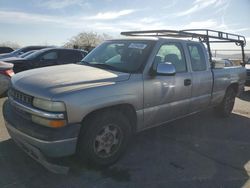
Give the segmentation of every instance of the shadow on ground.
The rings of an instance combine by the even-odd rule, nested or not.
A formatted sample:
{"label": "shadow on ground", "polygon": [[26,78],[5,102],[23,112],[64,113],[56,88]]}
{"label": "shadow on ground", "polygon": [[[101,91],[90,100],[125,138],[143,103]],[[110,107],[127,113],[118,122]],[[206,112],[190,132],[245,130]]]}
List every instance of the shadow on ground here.
{"label": "shadow on ground", "polygon": [[227,119],[216,118],[211,111],[207,111],[181,120],[176,121],[160,127],[148,130],[134,136],[129,148],[123,158],[110,168],[103,170],[92,170],[79,166],[78,163],[74,163],[73,167],[68,175],[58,175],[49,172],[25,154],[15,145],[11,139],[0,142],[0,188],[12,188],[16,187],[21,188],[44,187],[48,188],[79,187],[125,187],[169,187],[173,188],[178,187],[190,187],[194,188],[207,187],[211,188],[222,187],[240,187],[247,181],[248,176],[243,166],[250,160],[250,119],[236,114]]}

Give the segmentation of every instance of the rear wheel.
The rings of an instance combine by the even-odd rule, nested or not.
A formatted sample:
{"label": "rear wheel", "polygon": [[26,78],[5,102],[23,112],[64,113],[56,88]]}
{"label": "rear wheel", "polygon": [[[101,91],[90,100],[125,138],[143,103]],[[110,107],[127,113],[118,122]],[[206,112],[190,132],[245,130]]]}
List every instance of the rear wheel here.
{"label": "rear wheel", "polygon": [[87,123],[86,128],[82,129],[78,145],[78,155],[81,161],[86,162],[95,166],[105,166],[110,165],[117,161],[126,148],[128,142],[131,135],[131,128],[130,124],[128,120],[122,113],[113,111],[109,111],[105,112],[101,112],[94,115],[91,119],[85,123]]}
{"label": "rear wheel", "polygon": [[216,107],[216,112],[217,112],[219,116],[224,117],[228,117],[231,113],[233,109],[235,101],[236,94],[235,90],[231,87],[229,87],[226,92],[222,102],[221,103],[221,104]]}

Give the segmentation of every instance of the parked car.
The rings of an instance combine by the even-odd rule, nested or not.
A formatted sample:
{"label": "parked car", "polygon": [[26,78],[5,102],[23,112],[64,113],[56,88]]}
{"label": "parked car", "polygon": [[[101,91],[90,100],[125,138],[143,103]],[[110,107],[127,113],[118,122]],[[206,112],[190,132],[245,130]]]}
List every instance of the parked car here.
{"label": "parked car", "polygon": [[0,59],[12,57],[17,57],[23,54],[24,53],[25,53],[32,50],[39,50],[44,48],[48,48],[50,46],[26,46],[28,47],[24,47],[11,52],[10,53],[0,54]]}
{"label": "parked car", "polygon": [[13,65],[14,64],[8,63],[0,62],[0,97],[2,97],[6,96],[7,91],[9,87],[11,78],[14,74],[13,69],[12,71]]}
{"label": "parked car", "polygon": [[26,52],[19,56],[19,57],[23,58],[37,51],[38,50],[32,50],[27,52]]}
{"label": "parked car", "polygon": [[9,53],[15,50],[11,49],[13,48],[8,47],[0,47],[0,54]]}
{"label": "parked car", "polygon": [[[15,75],[12,79],[12,86],[9,92],[9,97],[3,106],[3,113],[8,131],[14,141],[31,156],[52,171],[56,171],[57,165],[49,163],[47,159],[72,155],[76,153],[81,161],[101,166],[109,165],[117,161],[125,149],[133,133],[157,126],[165,123],[203,110],[209,107],[215,107],[217,113],[224,117],[229,116],[233,108],[236,95],[244,87],[245,79],[245,69],[241,67],[234,67],[217,69],[211,68],[208,53],[202,42],[157,37],[160,32],[166,35],[168,31],[158,31],[156,37],[129,38],[106,41],[92,51],[82,60],[81,64],[71,64],[26,71]],[[183,31],[172,31],[170,36],[185,36]],[[191,37],[204,37],[204,35],[192,34],[186,34]]]}
{"label": "parked car", "polygon": [[246,86],[250,86],[250,58],[249,58],[245,66],[247,72],[246,85]]}
{"label": "parked car", "polygon": [[24,57],[15,57],[2,59],[2,61],[7,62],[15,64],[14,65],[13,69],[15,73],[31,69],[44,67],[49,66],[67,64],[80,62],[86,54],[86,52],[81,50],[74,49],[56,48],[44,48],[46,49],[39,50],[28,55]]}

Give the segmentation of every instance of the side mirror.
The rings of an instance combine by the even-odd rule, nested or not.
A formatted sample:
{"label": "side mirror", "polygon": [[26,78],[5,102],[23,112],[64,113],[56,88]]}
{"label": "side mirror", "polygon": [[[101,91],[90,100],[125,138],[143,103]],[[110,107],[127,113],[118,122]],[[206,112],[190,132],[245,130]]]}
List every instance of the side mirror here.
{"label": "side mirror", "polygon": [[162,75],[171,76],[176,74],[176,70],[174,65],[173,64],[169,62],[164,62],[166,63],[160,63],[157,65],[156,74],[158,75]]}

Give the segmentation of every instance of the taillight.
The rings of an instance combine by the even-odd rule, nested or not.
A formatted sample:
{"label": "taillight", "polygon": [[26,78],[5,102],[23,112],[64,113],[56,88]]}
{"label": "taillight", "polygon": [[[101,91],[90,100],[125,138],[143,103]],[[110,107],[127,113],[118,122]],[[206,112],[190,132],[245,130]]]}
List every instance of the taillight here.
{"label": "taillight", "polygon": [[4,70],[0,71],[0,74],[7,75],[5,76],[11,77],[15,74],[12,69],[7,69],[9,70]]}

